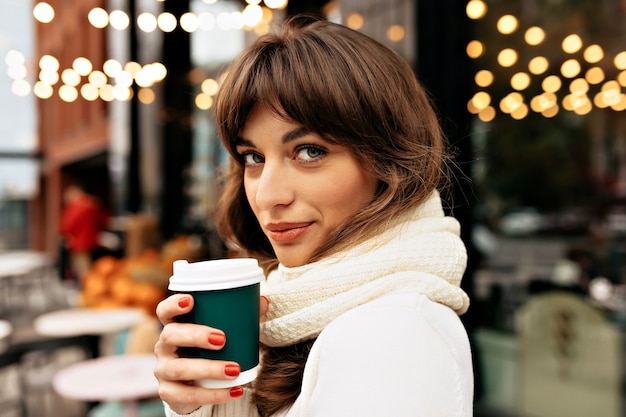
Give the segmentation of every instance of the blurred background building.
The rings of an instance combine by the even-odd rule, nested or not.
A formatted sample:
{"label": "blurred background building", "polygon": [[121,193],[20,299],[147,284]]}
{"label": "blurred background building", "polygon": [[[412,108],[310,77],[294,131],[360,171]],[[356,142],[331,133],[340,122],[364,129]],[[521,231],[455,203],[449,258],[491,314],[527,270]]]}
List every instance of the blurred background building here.
{"label": "blurred background building", "polygon": [[[220,83],[220,72],[250,41],[291,15],[308,11],[369,34],[397,51],[410,63],[434,100],[455,158],[454,178],[447,194],[448,210],[460,220],[470,256],[464,285],[473,302],[464,318],[474,346],[477,379],[477,415],[546,417],[626,415],[624,388],[624,330],[626,323],[626,92],[626,0],[336,0],[266,1],[211,0],[49,0],[45,2],[0,0],[0,193],[0,263],[16,254],[32,253],[42,256],[58,281],[67,285],[68,249],[58,230],[65,188],[75,183],[95,198],[111,216],[93,255],[110,263],[94,264],[94,272],[128,270],[131,278],[163,289],[173,258],[208,259],[226,255],[212,224],[219,169],[226,157],[216,134],[211,107]],[[151,302],[120,298],[121,291],[90,285],[85,281],[76,288],[85,306],[126,305],[152,307]],[[27,327],[29,320],[14,321],[6,300],[0,317]],[[36,314],[59,305],[34,299]],[[9,301],[15,287],[0,286]]]}

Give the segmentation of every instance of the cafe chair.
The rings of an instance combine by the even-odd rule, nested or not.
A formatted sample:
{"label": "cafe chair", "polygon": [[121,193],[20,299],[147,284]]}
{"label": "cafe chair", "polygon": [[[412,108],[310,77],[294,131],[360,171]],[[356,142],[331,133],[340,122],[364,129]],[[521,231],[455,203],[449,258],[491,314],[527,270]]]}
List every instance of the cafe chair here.
{"label": "cafe chair", "polygon": [[619,331],[597,310],[586,302],[583,297],[569,293],[555,291],[533,296],[519,311],[516,323],[519,335],[519,411],[522,416],[543,417],[587,417],[591,416],[618,417],[620,412],[620,387],[621,371]]}

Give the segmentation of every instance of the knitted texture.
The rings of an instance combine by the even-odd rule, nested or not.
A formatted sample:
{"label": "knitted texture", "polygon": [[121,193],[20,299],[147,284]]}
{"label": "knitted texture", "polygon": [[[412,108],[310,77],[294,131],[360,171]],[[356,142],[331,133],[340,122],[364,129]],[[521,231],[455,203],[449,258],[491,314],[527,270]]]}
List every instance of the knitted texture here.
{"label": "knitted texture", "polygon": [[456,219],[444,215],[439,195],[436,191],[428,200],[407,215],[400,218],[385,231],[361,244],[316,262],[298,267],[288,268],[281,265],[269,275],[262,287],[262,293],[270,299],[269,309],[261,326],[261,341],[270,346],[285,346],[315,337],[333,320],[347,311],[385,295],[397,293],[420,293],[432,300],[450,307],[460,315],[468,309],[469,301],[467,294],[459,286],[466,267],[467,255],[465,247],[460,238],[460,225]]}

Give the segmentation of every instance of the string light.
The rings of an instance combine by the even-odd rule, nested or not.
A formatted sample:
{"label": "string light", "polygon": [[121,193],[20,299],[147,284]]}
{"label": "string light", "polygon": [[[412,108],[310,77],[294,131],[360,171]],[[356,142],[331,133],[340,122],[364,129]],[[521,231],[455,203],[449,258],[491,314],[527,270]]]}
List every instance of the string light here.
{"label": "string light", "polygon": [[104,9],[97,7],[99,8],[93,8],[88,14],[88,20],[90,24],[96,28],[100,29],[104,28],[108,25],[109,21],[109,14]]}
{"label": "string light", "polygon": [[391,25],[387,30],[386,34],[388,39],[392,42],[398,42],[402,40],[404,38],[405,34],[405,28],[400,25]]}
{"label": "string light", "polygon": [[568,78],[572,78],[578,75],[581,70],[581,66],[579,62],[575,59],[567,59],[561,66],[561,73],[564,77]]}
{"label": "string light", "polygon": [[523,72],[518,72],[511,77],[511,79],[510,83],[513,89],[518,90],[518,91],[526,89],[529,86],[531,81],[530,77],[527,73]]}
{"label": "string light", "polygon": [[604,51],[599,45],[595,44],[587,47],[585,50],[583,55],[586,62],[591,63],[596,63],[602,60],[604,56]]}
{"label": "string light", "polygon": [[287,5],[287,0],[265,0],[264,2],[267,7],[271,9],[284,9]]}
{"label": "string light", "polygon": [[263,9],[261,6],[252,4],[245,7],[242,13],[245,26],[250,27],[254,27],[260,23],[263,18]]}
{"label": "string light", "polygon": [[52,86],[42,81],[37,81],[34,86],[33,88],[33,92],[37,98],[44,99],[44,100],[49,98],[52,97],[52,96],[54,92]]}
{"label": "string light", "polygon": [[362,28],[364,23],[364,19],[362,15],[358,13],[352,13],[347,17],[346,21],[346,25],[352,29],[354,30],[358,30]]}
{"label": "string light", "polygon": [[489,94],[483,91],[480,91],[475,94],[471,100],[471,102],[474,108],[478,109],[479,111],[489,106],[491,102],[491,98]]}
{"label": "string light", "polygon": [[481,87],[486,87],[492,84],[494,80],[494,76],[492,72],[488,70],[481,70],[476,73],[476,74],[474,78],[476,84]]}
{"label": "string light", "polygon": [[201,84],[201,88],[202,92],[209,95],[209,96],[213,96],[217,94],[218,88],[219,88],[218,83],[215,79],[211,78],[206,78]]}
{"label": "string light", "polygon": [[[618,72],[616,78],[607,80],[606,66],[593,66],[583,71],[582,63],[597,64],[604,59],[605,52],[600,45],[592,44],[583,49],[583,42],[579,34],[571,34],[562,39],[561,48],[565,53],[578,56],[554,64],[560,67],[560,75],[550,74],[540,81],[543,92],[533,97],[528,106],[520,92],[530,88],[534,76],[546,74],[551,64],[545,56],[533,56],[527,63],[527,72],[515,69],[508,82],[514,91],[502,98],[497,108],[491,104],[492,96],[486,91],[479,91],[468,103],[468,109],[482,121],[489,121],[495,118],[498,109],[516,119],[526,118],[529,109],[546,117],[554,117],[559,111],[560,106],[577,114],[587,114],[593,107],[626,110],[626,96],[620,90],[626,86],[626,51],[619,52],[613,58],[613,63]],[[71,68],[60,69],[58,60],[50,55],[40,57],[38,79],[31,90],[38,98],[45,99],[53,96],[53,86],[62,81],[57,93],[65,101],[73,101],[80,97],[92,101],[99,98],[104,101],[132,99],[132,84],[139,86],[138,99],[145,104],[155,101],[153,85],[165,79],[167,71],[161,62],[142,66],[135,62],[123,64],[108,59],[100,70],[93,69],[90,61],[83,57],[75,58]],[[184,13],[178,21],[171,13],[165,12],[156,16],[150,13],[141,13],[136,20],[137,28],[146,34],[158,30],[169,33],[179,27],[189,33],[197,31],[253,29],[258,35],[269,31],[273,10],[285,8],[287,0],[247,0],[243,11],[215,14],[210,12]],[[108,25],[117,30],[126,30],[131,24],[127,13],[121,10],[107,11],[101,8],[92,8],[86,18],[94,28],[105,29]],[[21,64],[7,64],[7,71],[14,79],[12,90],[15,94],[29,94],[31,89],[27,79],[27,67],[23,60]],[[219,84],[215,79],[202,80],[201,91],[196,97],[196,105],[201,109],[210,108]],[[516,68],[523,53],[506,47],[497,54],[497,63],[504,68]],[[513,35],[519,28],[519,19],[508,13],[497,20],[496,29],[503,35]],[[54,21],[55,9],[46,2],[38,2],[33,9],[33,17],[42,24]],[[487,16],[488,8],[484,0],[470,0],[465,7],[467,16],[475,21]],[[523,40],[529,46],[538,46],[546,40],[544,28],[532,26],[523,31]],[[494,73],[486,69],[478,70],[473,80],[477,87],[486,88],[495,83]],[[466,52],[469,57],[478,60],[485,56],[487,46],[477,39],[467,44]],[[394,43],[405,38],[405,28],[392,24],[387,31],[387,37]],[[353,13],[346,17],[346,25],[356,30],[362,29],[364,23],[363,15]],[[569,79],[569,93],[559,102],[556,97],[563,84],[563,79]],[[592,86],[601,90],[590,96]],[[217,0],[201,0],[207,4],[215,4]],[[5,61],[16,58],[7,54]]]}
{"label": "string light", "polygon": [[191,33],[195,32],[198,28],[198,16],[192,13],[188,12],[183,14],[180,18],[180,24],[181,28],[187,32]]}
{"label": "string light", "polygon": [[582,40],[579,35],[575,34],[571,34],[564,38],[562,42],[562,48],[564,52],[571,54],[578,52],[582,47]]}
{"label": "string light", "polygon": [[517,62],[518,58],[518,54],[514,49],[510,48],[506,48],[501,50],[497,58],[498,63],[503,67],[511,67]]}
{"label": "string light", "polygon": [[598,84],[605,80],[605,74],[603,69],[599,67],[593,67],[589,69],[588,69],[585,75],[585,79],[591,84]]}
{"label": "string light", "polygon": [[505,15],[498,19],[497,24],[497,29],[500,33],[505,34],[510,34],[516,31],[518,26],[518,19],[511,15]]}
{"label": "string light", "polygon": [[22,79],[16,79],[12,81],[12,86],[11,88],[13,93],[18,96],[27,96],[30,92],[30,85],[26,80]]}
{"label": "string light", "polygon": [[471,58],[476,59],[480,57],[484,54],[485,50],[485,47],[483,43],[477,40],[473,40],[468,43],[466,50],[467,55]]}
{"label": "string light", "polygon": [[626,71],[623,71],[618,75],[617,80],[618,82],[621,86],[626,87]]}
{"label": "string light", "polygon": [[622,51],[615,56],[614,61],[613,61],[616,68],[622,70],[626,70],[626,51]]}
{"label": "string light", "polygon": [[543,90],[550,93],[554,93],[560,90],[562,83],[561,79],[557,76],[553,75],[550,75],[543,80],[541,85]]}
{"label": "string light", "polygon": [[33,15],[35,19],[41,23],[49,23],[53,20],[55,16],[55,12],[52,6],[45,2],[39,2],[34,6],[33,11]]}
{"label": "string light", "polygon": [[525,40],[528,45],[535,46],[540,44],[544,41],[545,37],[545,33],[543,29],[537,26],[533,26],[526,30],[524,37]]}
{"label": "string light", "polygon": [[138,100],[144,104],[150,104],[154,102],[156,98],[156,96],[153,90],[149,88],[141,88],[138,93]]}
{"label": "string light", "polygon": [[[580,34],[573,33],[564,37],[561,43],[562,52],[573,56],[558,63],[554,62],[559,70],[559,74],[549,73],[551,62],[544,56],[538,55],[530,58],[527,65],[528,72],[516,70],[521,53],[511,47],[500,50],[496,55],[497,64],[504,69],[512,68],[513,72],[509,80],[510,87],[513,91],[501,98],[497,107],[491,105],[491,96],[484,89],[493,85],[496,80],[494,74],[486,69],[481,69],[474,75],[474,83],[479,90],[467,103],[468,111],[484,122],[494,120],[497,110],[517,120],[526,118],[530,110],[547,118],[556,116],[561,108],[578,115],[586,115],[594,108],[607,108],[617,111],[626,111],[626,96],[621,89],[626,86],[626,51],[621,51],[614,56],[612,61],[618,72],[614,79],[607,80],[606,65],[587,66],[590,64],[599,64],[605,57],[605,50],[598,43],[585,46]],[[523,41],[530,47],[538,46],[546,40],[545,30],[538,26],[532,26],[523,31]],[[503,15],[497,21],[496,28],[501,35],[511,35],[519,29],[519,20],[514,15]],[[473,40],[466,46],[466,53],[471,59],[479,60],[484,57],[487,46],[479,40]],[[469,1],[466,11],[469,18],[476,19],[482,18],[486,12],[486,8],[481,1]],[[521,92],[529,90],[534,80],[533,76],[542,75],[549,74],[539,81],[543,91],[531,98],[527,105]],[[568,90],[562,91],[563,80],[567,80]],[[601,90],[592,94],[592,88]],[[561,94],[560,100],[556,94]]]}
{"label": "string light", "polygon": [[537,75],[545,73],[549,67],[549,62],[545,57],[541,56],[537,56],[532,58],[529,62],[528,67],[529,70],[532,74]]}
{"label": "string light", "polygon": [[484,1],[480,0],[470,0],[466,6],[466,13],[468,17],[475,20],[483,18],[487,12],[487,6]]}
{"label": "string light", "polygon": [[177,21],[175,16],[171,13],[167,12],[162,12],[157,18],[157,24],[160,29],[164,32],[171,32],[175,29],[177,25]]}
{"label": "string light", "polygon": [[109,15],[109,22],[111,26],[115,29],[120,30],[124,30],[128,28],[130,24],[130,19],[127,13],[121,10],[113,10]]}
{"label": "string light", "polygon": [[483,121],[483,122],[487,122],[491,121],[495,118],[496,114],[496,109],[491,106],[486,107],[486,108],[481,110],[478,114],[479,119]]}
{"label": "string light", "polygon": [[59,89],[58,93],[60,98],[64,101],[69,103],[72,102],[76,101],[78,97],[78,92],[74,86],[66,85],[62,85]]}

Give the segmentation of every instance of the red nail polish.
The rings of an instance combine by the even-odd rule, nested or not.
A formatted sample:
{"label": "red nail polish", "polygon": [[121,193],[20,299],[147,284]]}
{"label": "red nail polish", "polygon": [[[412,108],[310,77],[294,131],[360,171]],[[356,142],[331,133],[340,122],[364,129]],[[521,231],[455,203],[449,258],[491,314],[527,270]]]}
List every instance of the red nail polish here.
{"label": "red nail polish", "polygon": [[239,375],[240,373],[240,366],[236,364],[228,364],[227,366],[226,364],[224,371],[227,376],[235,377]]}
{"label": "red nail polish", "polygon": [[184,308],[188,306],[190,303],[190,299],[187,297],[183,297],[185,298],[181,298],[178,302],[178,306],[181,308]]}
{"label": "red nail polish", "polygon": [[238,386],[239,387],[234,387],[230,389],[230,396],[233,398],[241,397],[244,393],[244,391],[242,387]]}
{"label": "red nail polish", "polygon": [[226,338],[224,334],[220,333],[210,333],[208,337],[208,339],[209,343],[215,346],[223,346],[225,342]]}

